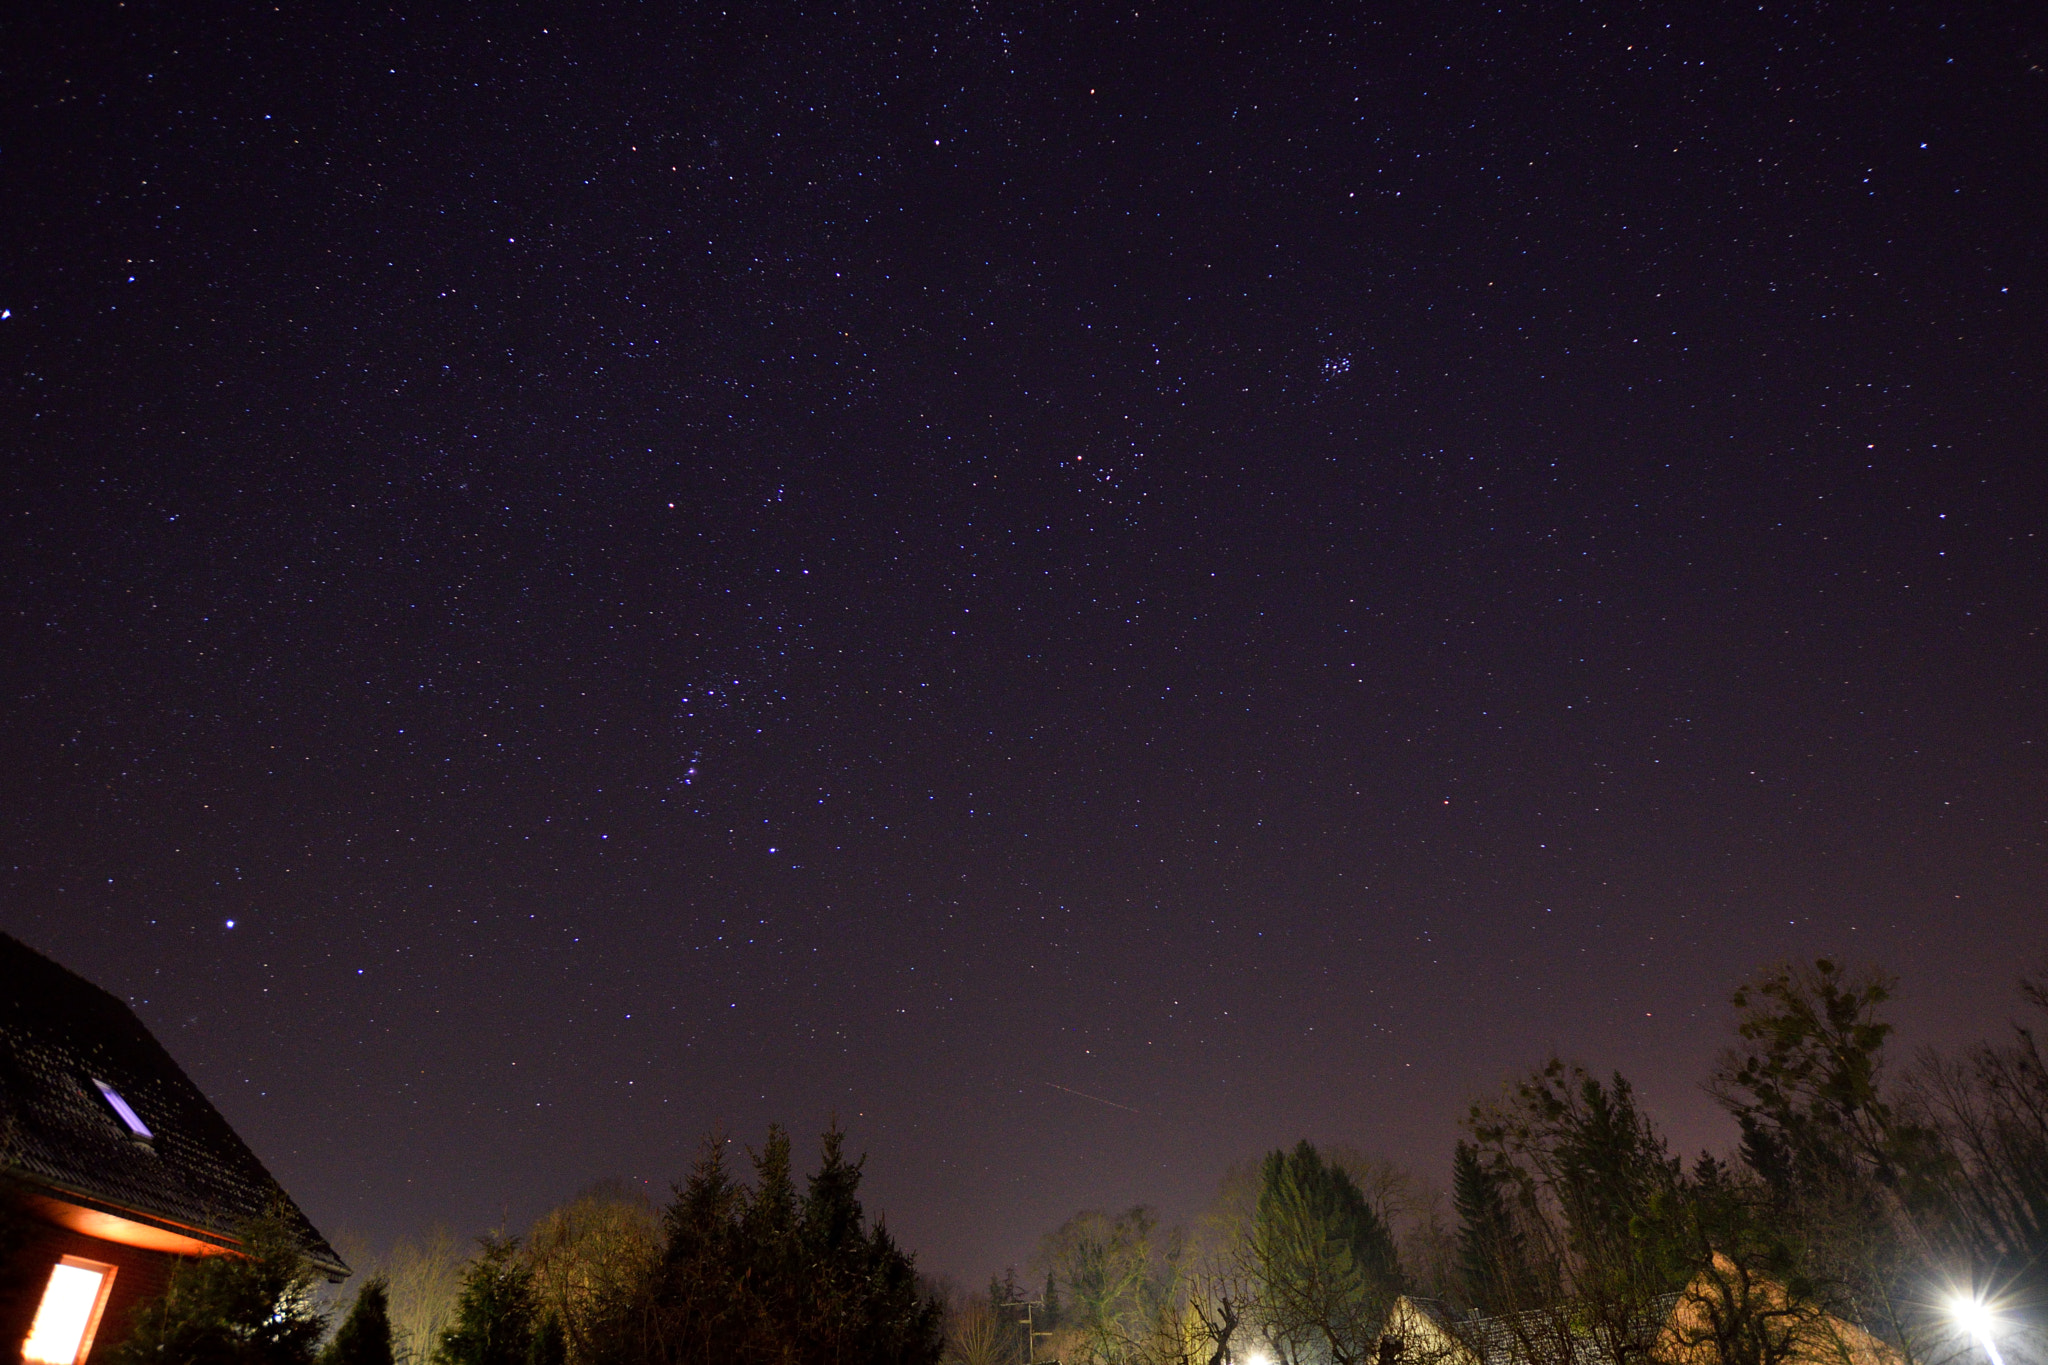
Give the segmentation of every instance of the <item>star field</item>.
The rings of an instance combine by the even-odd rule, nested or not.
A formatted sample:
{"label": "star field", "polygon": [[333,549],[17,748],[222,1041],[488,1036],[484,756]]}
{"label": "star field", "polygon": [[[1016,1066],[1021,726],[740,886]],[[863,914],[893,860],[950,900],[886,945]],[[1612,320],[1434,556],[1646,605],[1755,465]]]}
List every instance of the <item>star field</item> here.
{"label": "star field", "polygon": [[1304,1135],[1378,1151],[1441,1181],[1463,1104],[1554,1046],[1628,1075],[1684,1147],[1728,1140],[1696,1082],[1724,1037],[1732,983],[1770,958],[1837,952],[1902,974],[1902,1039],[1945,1043],[1999,1026],[2009,977],[2043,948],[2042,552],[2048,40],[2022,7],[1413,6],[1094,10],[1027,5],[330,11],[31,6],[5,43],[0,371],[7,418],[1,924],[129,1000],[320,1225],[378,1241],[429,1225],[514,1226],[607,1174],[665,1191],[706,1131],[847,1123],[877,1206],[926,1266],[976,1281],[1083,1204],[1200,1205],[1227,1164]]}

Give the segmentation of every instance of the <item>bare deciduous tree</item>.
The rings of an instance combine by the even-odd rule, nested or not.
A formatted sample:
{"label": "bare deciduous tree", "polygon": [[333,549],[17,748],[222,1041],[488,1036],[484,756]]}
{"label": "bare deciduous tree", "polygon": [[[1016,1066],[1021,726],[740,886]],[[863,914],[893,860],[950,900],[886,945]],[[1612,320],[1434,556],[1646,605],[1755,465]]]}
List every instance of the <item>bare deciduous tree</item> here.
{"label": "bare deciduous tree", "polygon": [[395,1356],[402,1361],[425,1362],[437,1338],[452,1320],[467,1259],[464,1246],[448,1228],[436,1225],[418,1239],[401,1238],[393,1247],[382,1268],[389,1282],[389,1304]]}
{"label": "bare deciduous tree", "polygon": [[651,1272],[660,1250],[658,1217],[645,1199],[618,1182],[605,1182],[587,1189],[574,1200],[546,1214],[535,1223],[526,1241],[526,1258],[532,1273],[535,1298],[542,1316],[552,1314],[562,1326],[570,1362],[577,1365],[597,1357],[601,1334],[614,1322]]}

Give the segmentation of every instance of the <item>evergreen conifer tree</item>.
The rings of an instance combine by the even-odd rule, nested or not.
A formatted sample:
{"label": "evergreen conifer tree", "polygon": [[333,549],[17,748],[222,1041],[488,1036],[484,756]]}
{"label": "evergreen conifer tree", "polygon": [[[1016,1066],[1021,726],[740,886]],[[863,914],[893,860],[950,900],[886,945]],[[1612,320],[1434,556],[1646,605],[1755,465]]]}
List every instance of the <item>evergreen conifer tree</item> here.
{"label": "evergreen conifer tree", "polygon": [[1264,1161],[1251,1241],[1253,1264],[1260,1283],[1260,1330],[1287,1358],[1322,1358],[1339,1365],[1361,1365],[1371,1354],[1386,1313],[1401,1288],[1401,1274],[1391,1232],[1344,1171],[1324,1162],[1313,1145],[1304,1140],[1291,1152],[1273,1151]]}
{"label": "evergreen conifer tree", "polygon": [[434,1350],[434,1365],[527,1365],[534,1334],[535,1316],[530,1272],[518,1261],[518,1239],[482,1237],[480,1252],[465,1272],[453,1322],[442,1334]]}
{"label": "evergreen conifer tree", "polygon": [[1474,1307],[1485,1314],[1499,1314],[1530,1306],[1534,1289],[1523,1233],[1516,1224],[1501,1179],[1487,1169],[1475,1147],[1461,1140],[1454,1151],[1453,1202],[1459,1221],[1457,1233],[1457,1268],[1460,1285]]}
{"label": "evergreen conifer tree", "polygon": [[395,1365],[389,1312],[388,1281],[380,1275],[365,1282],[358,1291],[353,1306],[320,1358],[320,1365]]}
{"label": "evergreen conifer tree", "polygon": [[1577,1076],[1577,1095],[1553,1100],[1552,1118],[1557,1139],[1553,1150],[1558,1176],[1556,1187],[1564,1207],[1572,1250],[1587,1264],[1631,1282],[1642,1273],[1659,1274],[1640,1237],[1641,1224],[1657,1197],[1675,1186],[1680,1168],[1636,1105],[1632,1085],[1617,1072],[1607,1086],[1590,1076]]}
{"label": "evergreen conifer tree", "polygon": [[725,1172],[722,1140],[711,1142],[665,1216],[666,1247],[647,1316],[649,1360],[734,1365],[785,1365],[789,1362],[830,1361],[837,1365],[936,1365],[941,1349],[939,1305],[919,1292],[913,1262],[880,1224],[869,1226],[857,1196],[862,1164],[843,1155],[843,1135],[835,1126],[823,1136],[820,1165],[798,1197],[787,1136],[777,1127],[755,1159],[754,1187],[736,1185]]}

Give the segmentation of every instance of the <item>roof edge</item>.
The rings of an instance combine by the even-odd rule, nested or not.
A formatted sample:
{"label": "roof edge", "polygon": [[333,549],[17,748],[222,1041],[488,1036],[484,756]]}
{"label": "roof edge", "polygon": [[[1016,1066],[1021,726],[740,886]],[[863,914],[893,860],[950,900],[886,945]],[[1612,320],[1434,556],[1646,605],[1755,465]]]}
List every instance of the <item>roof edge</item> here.
{"label": "roof edge", "polygon": [[[230,1233],[186,1223],[97,1197],[56,1182],[17,1171],[9,1173],[30,1199],[65,1205],[149,1228],[226,1253],[241,1254],[241,1239]],[[335,1283],[350,1276],[352,1269],[326,1246],[322,1237],[320,1249],[301,1247],[308,1263]]]}

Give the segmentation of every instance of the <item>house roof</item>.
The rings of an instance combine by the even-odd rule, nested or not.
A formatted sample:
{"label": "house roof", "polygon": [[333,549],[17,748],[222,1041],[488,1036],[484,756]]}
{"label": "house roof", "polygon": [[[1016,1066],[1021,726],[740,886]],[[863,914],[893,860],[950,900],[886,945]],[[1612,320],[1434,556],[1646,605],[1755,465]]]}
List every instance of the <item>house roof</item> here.
{"label": "house roof", "polygon": [[[212,1105],[125,1003],[4,933],[0,937],[0,1110],[0,1168],[31,1189],[82,1207],[169,1229],[221,1247],[235,1247],[238,1227],[252,1218],[274,1210],[294,1228],[310,1260],[326,1275],[347,1275],[348,1267]],[[139,1140],[105,1088],[110,1088],[149,1132],[148,1140]]]}
{"label": "house roof", "polygon": [[[1416,1317],[1404,1319],[1410,1331],[1417,1318],[1440,1335],[1452,1354],[1466,1356],[1485,1365],[1546,1365],[1567,1360],[1574,1365],[1613,1365],[1614,1354],[1606,1337],[1572,1313],[1541,1309],[1498,1316],[1461,1316],[1442,1301],[1409,1295],[1401,1301]],[[1646,1342],[1653,1339],[1679,1300],[1678,1294],[1665,1294],[1644,1305],[1640,1321],[1633,1324],[1630,1334]]]}

